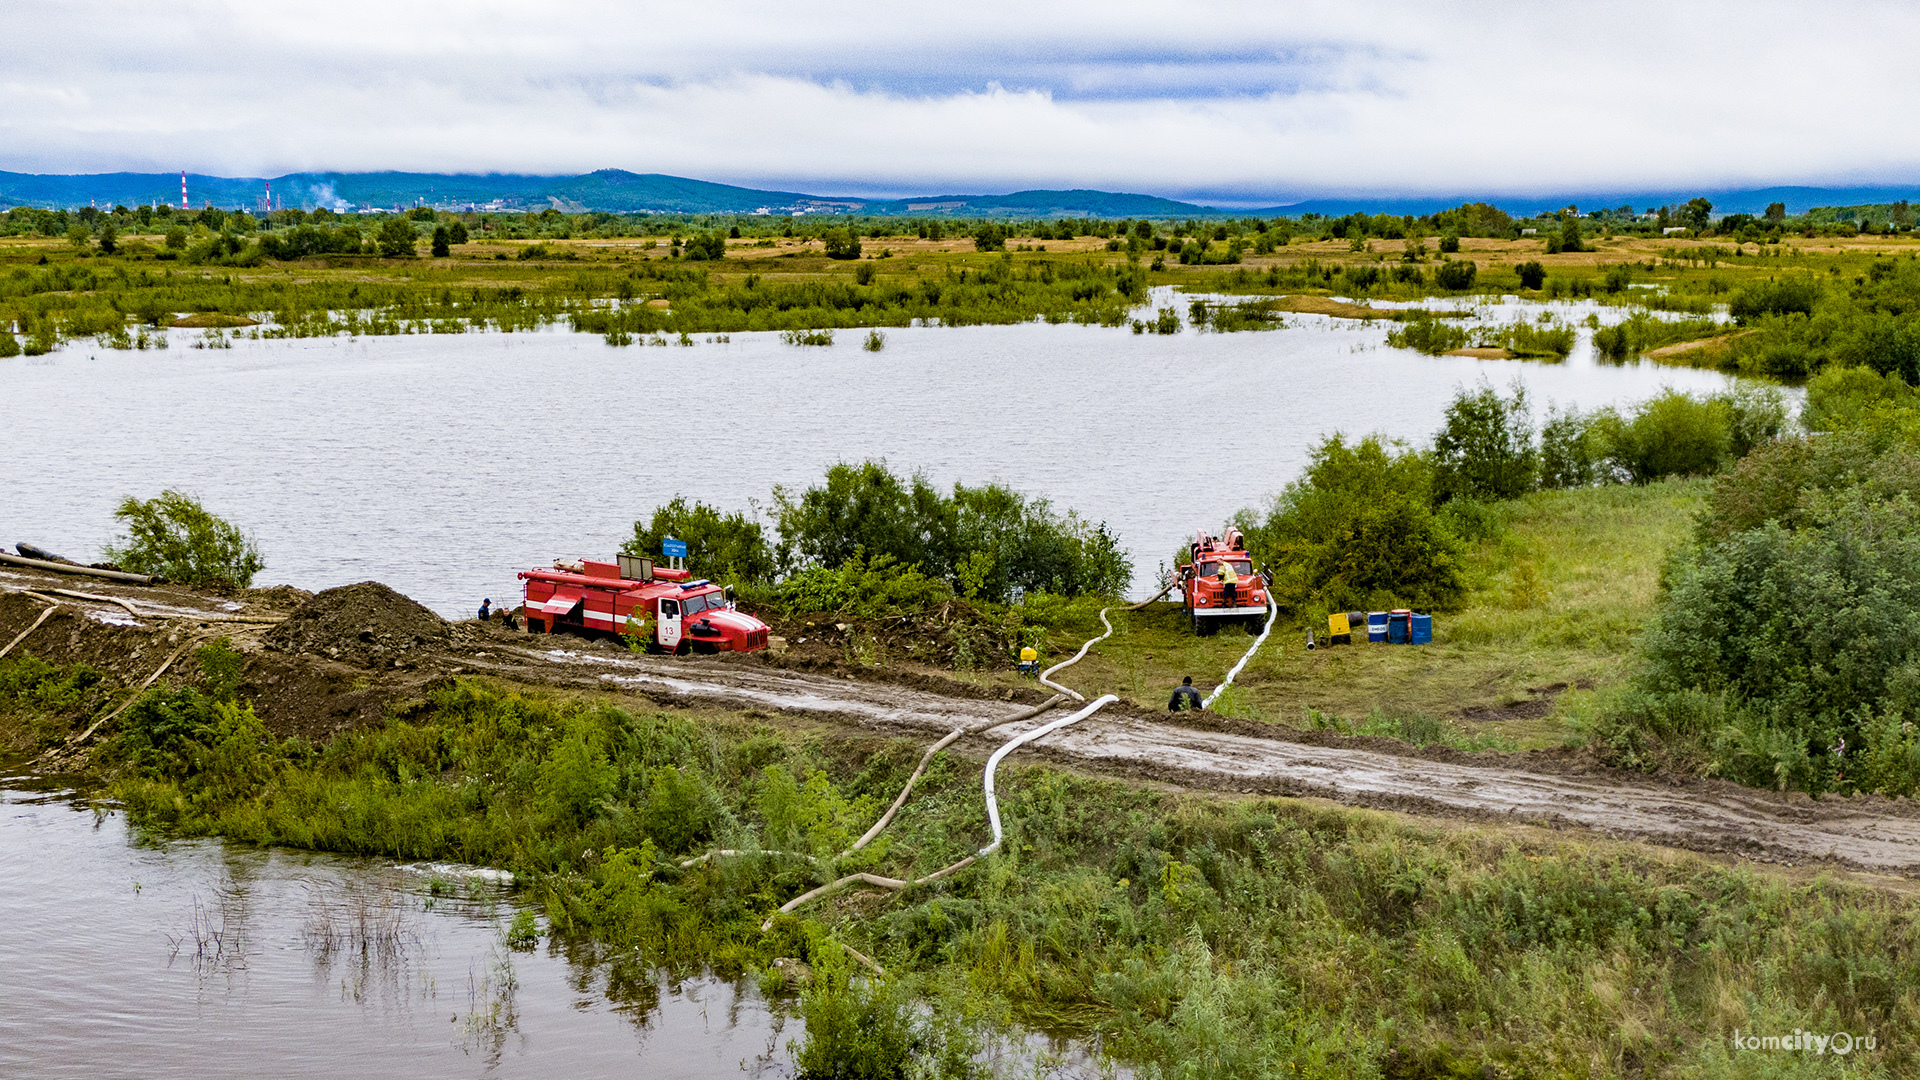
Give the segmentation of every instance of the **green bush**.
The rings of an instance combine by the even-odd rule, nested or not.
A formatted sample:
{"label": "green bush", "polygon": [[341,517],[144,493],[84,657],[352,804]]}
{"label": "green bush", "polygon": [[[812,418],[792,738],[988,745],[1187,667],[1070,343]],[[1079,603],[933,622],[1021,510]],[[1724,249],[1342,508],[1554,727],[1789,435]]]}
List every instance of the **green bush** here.
{"label": "green bush", "polygon": [[1823,294],[1819,280],[1810,276],[1801,275],[1782,280],[1753,283],[1735,293],[1730,302],[1730,313],[1736,321],[1745,324],[1762,315],[1775,315],[1793,312],[1810,315]]}
{"label": "green bush", "polygon": [[221,585],[246,588],[265,563],[256,543],[235,525],[208,512],[194,497],[169,489],[156,498],[142,501],[128,495],[114,514],[128,531],[118,544],[108,546],[105,557],[132,572],[148,574],[196,586]]}
{"label": "green bush", "polygon": [[922,611],[953,598],[954,592],[947,583],[924,573],[918,564],[902,565],[896,558],[883,553],[869,558],[863,550],[859,550],[833,568],[818,566],[805,569],[784,578],[773,591],[774,600],[786,611],[798,613],[830,612],[861,616]]}
{"label": "green bush", "polygon": [[687,544],[687,567],[699,576],[736,584],[760,584],[771,580],[775,571],[775,558],[761,525],[738,512],[725,514],[703,503],[688,504],[684,496],[676,495],[668,504],[656,508],[647,522],[635,521],[632,538],[621,545],[621,553],[661,559],[661,542],[670,536]]}
{"label": "green bush", "polygon": [[1502,500],[1517,498],[1533,488],[1537,465],[1530,414],[1523,385],[1514,384],[1512,398],[1503,398],[1484,381],[1476,391],[1459,390],[1446,411],[1446,423],[1434,438],[1432,453],[1434,498],[1438,503],[1454,499]]}
{"label": "green bush", "polygon": [[380,254],[385,257],[411,257],[416,254],[417,237],[412,222],[404,217],[394,217],[387,220],[376,233],[374,242]]}
{"label": "green bush", "polygon": [[[1434,271],[1434,282],[1440,288],[1452,291],[1463,291],[1473,288],[1477,275],[1477,265],[1474,261],[1448,260],[1442,262]],[[1443,243],[1442,251],[1448,250]]]}
{"label": "green bush", "polygon": [[1806,396],[1800,415],[1800,423],[1808,431],[1829,432],[1859,429],[1893,423],[1914,406],[1915,396],[1912,387],[1897,373],[1881,374],[1868,367],[1828,367],[1813,376],[1806,385]]}
{"label": "green bush", "polygon": [[1576,341],[1576,333],[1573,328],[1545,316],[1540,323],[1521,321],[1482,330],[1477,343],[1480,347],[1502,348],[1520,356],[1564,358],[1569,355]]}
{"label": "green bush", "polygon": [[1091,524],[1070,511],[1060,515],[1045,500],[1031,499],[996,483],[972,488],[957,483],[949,493],[937,489],[921,474],[900,478],[879,461],[854,465],[842,463],[829,469],[823,483],[796,494],[779,488],[774,492],[782,565],[835,570],[863,551],[872,557],[887,556],[900,566],[917,567],[973,597],[1004,603],[1016,592],[1045,590],[1071,596],[1117,594],[1131,578],[1131,565],[1106,526]]}
{"label": "green bush", "polygon": [[1439,355],[1464,347],[1467,341],[1466,331],[1423,310],[1416,313],[1412,319],[1389,330],[1387,336],[1387,345],[1397,348],[1410,348],[1429,355]]}
{"label": "green bush", "polygon": [[1537,290],[1543,286],[1546,278],[1546,271],[1542,264],[1535,259],[1515,266],[1515,271],[1523,288]]}
{"label": "green bush", "polygon": [[1426,458],[1412,451],[1391,449],[1372,436],[1351,445],[1337,433],[1315,448],[1304,476],[1285,487],[1264,521],[1248,531],[1249,546],[1259,563],[1274,575],[1274,591],[1293,611],[1397,608],[1446,609],[1459,599],[1464,589],[1461,542],[1437,518],[1432,506],[1433,470]]}

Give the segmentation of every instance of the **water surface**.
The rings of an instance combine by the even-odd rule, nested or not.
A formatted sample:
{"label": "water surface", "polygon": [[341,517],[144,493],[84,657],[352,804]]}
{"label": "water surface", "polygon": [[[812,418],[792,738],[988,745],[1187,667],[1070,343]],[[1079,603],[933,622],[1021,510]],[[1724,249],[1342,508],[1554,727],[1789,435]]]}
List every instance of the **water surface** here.
{"label": "water surface", "polygon": [[[311,590],[375,577],[449,616],[519,593],[514,571],[561,556],[610,555],[638,518],[678,493],[728,509],[764,508],[774,484],[803,487],[836,461],[878,457],[943,483],[999,480],[1110,525],[1133,556],[1140,585],[1191,531],[1263,502],[1298,474],[1311,446],[1333,430],[1425,441],[1457,388],[1482,380],[1525,383],[1540,413],[1551,402],[1588,408],[1641,400],[1666,386],[1709,391],[1728,381],[1713,371],[1596,363],[1587,333],[1566,364],[1429,357],[1384,346],[1386,325],[1292,315],[1285,331],[1164,336],[1069,324],[887,330],[885,351],[865,353],[850,330],[831,348],[788,347],[775,334],[733,334],[728,344],[611,348],[599,337],[563,332],[247,341],[219,351],[188,348],[199,334],[175,330],[167,352],[112,352],[83,342],[47,356],[0,362],[0,544],[25,540],[87,560],[115,533],[112,512],[121,496],[182,488],[255,533],[269,561],[260,583],[289,582]],[[1591,303],[1505,304],[1482,309],[1500,321],[1551,310],[1571,320],[1618,313]],[[1158,290],[1155,302],[1184,308],[1187,299]]]}

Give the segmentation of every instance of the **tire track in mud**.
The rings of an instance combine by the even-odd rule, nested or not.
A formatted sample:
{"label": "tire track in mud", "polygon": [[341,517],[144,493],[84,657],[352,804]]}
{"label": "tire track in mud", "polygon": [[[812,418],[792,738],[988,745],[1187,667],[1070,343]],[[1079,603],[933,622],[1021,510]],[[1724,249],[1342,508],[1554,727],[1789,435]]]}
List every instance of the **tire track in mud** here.
{"label": "tire track in mud", "polygon": [[[1830,860],[1860,870],[1920,874],[1920,811],[1912,802],[1873,798],[1812,800],[1712,781],[1664,782],[1660,780],[1531,771],[1491,755],[1472,755],[1472,761],[1443,761],[1360,748],[1287,741],[1281,729],[1272,737],[1180,727],[1111,711],[1046,737],[1034,749],[1055,763],[1092,772],[1215,790],[1332,798],[1344,803],[1439,816],[1577,826],[1612,837],[1787,862]],[[572,683],[629,690],[665,700],[765,709],[842,721],[889,734],[932,734],[1017,713],[1023,706],[1003,701],[963,699],[905,687],[738,664],[694,663],[645,656],[609,657],[564,650],[514,649],[521,663],[499,666],[509,678],[531,667],[565,671]],[[967,740],[978,753],[1042,722],[1044,718],[1007,724],[990,738]]]}

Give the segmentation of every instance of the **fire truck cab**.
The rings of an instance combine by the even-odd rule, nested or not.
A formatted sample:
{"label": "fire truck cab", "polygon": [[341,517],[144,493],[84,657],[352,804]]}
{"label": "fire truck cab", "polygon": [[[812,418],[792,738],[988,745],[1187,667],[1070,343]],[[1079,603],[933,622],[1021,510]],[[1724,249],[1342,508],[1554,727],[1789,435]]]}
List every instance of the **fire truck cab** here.
{"label": "fire truck cab", "polygon": [[1252,634],[1263,630],[1268,613],[1268,584],[1264,576],[1255,573],[1240,530],[1231,527],[1221,539],[1200,530],[1188,551],[1189,561],[1175,568],[1184,606],[1197,636],[1209,636],[1226,623],[1244,624]]}
{"label": "fire truck cab", "polygon": [[752,651],[767,648],[771,629],[759,619],[736,609],[729,590],[704,579],[694,580],[688,570],[656,568],[650,558],[620,555],[615,563],[592,560],[556,560],[553,566],[522,571],[517,576],[525,582],[525,610],[528,632],[627,635],[645,642],[649,650],[683,654],[690,652]]}

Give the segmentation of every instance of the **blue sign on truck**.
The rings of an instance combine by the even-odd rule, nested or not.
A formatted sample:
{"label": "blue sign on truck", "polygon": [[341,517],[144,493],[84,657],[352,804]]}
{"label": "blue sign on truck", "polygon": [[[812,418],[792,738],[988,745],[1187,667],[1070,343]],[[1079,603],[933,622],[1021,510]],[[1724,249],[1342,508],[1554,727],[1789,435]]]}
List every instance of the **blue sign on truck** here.
{"label": "blue sign on truck", "polygon": [[685,541],[668,537],[662,539],[662,556],[672,558],[685,558],[687,554],[687,546]]}

